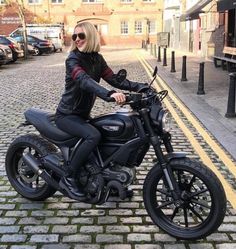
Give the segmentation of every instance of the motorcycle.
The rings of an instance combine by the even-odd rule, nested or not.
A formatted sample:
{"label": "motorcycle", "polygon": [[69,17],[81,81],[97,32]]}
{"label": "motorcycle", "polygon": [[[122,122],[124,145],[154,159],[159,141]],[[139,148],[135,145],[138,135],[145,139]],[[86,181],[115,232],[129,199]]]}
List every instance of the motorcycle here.
{"label": "motorcycle", "polygon": [[[156,225],[169,234],[179,239],[192,240],[203,238],[212,233],[220,226],[224,218],[226,210],[226,198],[224,190],[220,182],[214,173],[200,162],[187,157],[185,152],[175,152],[171,143],[171,136],[168,124],[168,111],[162,106],[162,101],[169,93],[165,90],[156,92],[151,86],[157,75],[157,68],[155,68],[152,81],[148,90],[143,93],[126,93],[127,97],[124,105],[128,105],[129,109],[122,109],[115,112],[96,117],[88,121],[100,131],[102,135],[101,142],[89,157],[79,177],[78,182],[83,188],[87,196],[76,199],[82,202],[99,205],[107,201],[110,196],[116,194],[123,200],[132,196],[132,192],[128,187],[135,181],[135,170],[142,162],[151,145],[156,155],[156,161],[147,174],[143,186],[143,200],[148,214]],[[42,201],[52,196],[57,190],[66,195],[65,191],[59,186],[59,181],[66,172],[66,168],[76,149],[83,143],[83,139],[69,135],[56,127],[54,120],[54,114],[44,110],[31,108],[24,112],[26,121],[21,126],[33,125],[40,134],[28,134],[17,137],[9,146],[6,156],[6,173],[11,184],[18,193],[28,199],[35,201]],[[118,71],[117,80],[122,81],[126,79],[126,69]],[[108,101],[115,101],[109,97]]]}

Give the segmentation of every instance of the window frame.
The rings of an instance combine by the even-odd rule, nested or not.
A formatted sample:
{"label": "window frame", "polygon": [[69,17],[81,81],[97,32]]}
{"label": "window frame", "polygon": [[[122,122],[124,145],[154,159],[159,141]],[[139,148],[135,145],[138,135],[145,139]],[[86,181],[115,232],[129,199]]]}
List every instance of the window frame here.
{"label": "window frame", "polygon": [[[149,21],[149,31],[148,29],[149,34],[152,34],[150,35],[155,34],[157,33],[157,29],[156,20],[154,19],[150,20]],[[154,24],[154,30],[151,30],[151,23]]]}
{"label": "window frame", "polygon": [[[126,36],[124,35],[129,35],[129,22],[126,20],[121,20],[120,23],[120,34]],[[125,24],[127,24],[127,27],[122,27],[122,23]],[[124,30],[127,29],[127,33],[125,32],[126,33],[122,33],[122,30]]]}
{"label": "window frame", "polygon": [[[29,5],[38,5],[42,4],[42,0],[29,0],[27,1]],[[28,1],[33,1],[32,3],[31,3]],[[37,1],[39,2],[34,2]]]}
{"label": "window frame", "polygon": [[120,0],[120,3],[123,4],[128,4],[133,3],[133,0]]}
{"label": "window frame", "polygon": [[[51,0],[51,3],[51,4],[55,5],[60,4],[58,5],[63,4],[64,4],[64,0],[54,0],[55,1],[57,2],[52,2],[53,0]],[[57,1],[62,1],[60,2]]]}
{"label": "window frame", "polygon": [[2,6],[6,5],[6,4],[5,0],[0,0],[0,6]]}
{"label": "window frame", "polygon": [[157,1],[155,0],[142,0],[143,3],[155,3]]}
{"label": "window frame", "polygon": [[85,0],[87,1],[82,0],[82,2],[80,3],[85,4],[97,4],[104,3],[104,0],[94,0],[92,3],[91,0]]}
{"label": "window frame", "polygon": [[[135,35],[139,35],[143,34],[143,21],[141,20],[135,20],[134,27],[134,29]],[[141,25],[141,32],[136,32],[139,31],[140,31],[140,23]],[[138,27],[137,25],[138,23]]]}

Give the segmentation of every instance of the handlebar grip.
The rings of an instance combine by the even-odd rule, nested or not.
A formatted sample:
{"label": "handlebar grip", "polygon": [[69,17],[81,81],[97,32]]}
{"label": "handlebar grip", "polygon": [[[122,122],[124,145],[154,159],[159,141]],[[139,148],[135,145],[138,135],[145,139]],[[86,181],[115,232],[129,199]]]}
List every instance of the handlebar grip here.
{"label": "handlebar grip", "polygon": [[133,100],[133,96],[131,95],[126,95],[126,102],[134,101]]}

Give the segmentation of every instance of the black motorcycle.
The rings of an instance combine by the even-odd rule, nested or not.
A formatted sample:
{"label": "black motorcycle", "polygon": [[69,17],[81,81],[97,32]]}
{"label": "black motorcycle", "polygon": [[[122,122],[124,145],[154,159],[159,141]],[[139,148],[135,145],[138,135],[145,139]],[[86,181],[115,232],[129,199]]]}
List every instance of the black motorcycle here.
{"label": "black motorcycle", "polygon": [[[224,218],[226,210],[226,198],[224,190],[220,182],[214,173],[200,162],[187,157],[185,152],[174,152],[171,142],[171,136],[168,129],[168,113],[163,107],[161,102],[167,95],[166,89],[157,93],[151,86],[145,93],[128,93],[126,105],[131,106],[130,110],[123,110],[100,116],[88,121],[102,133],[102,139],[96,150],[92,153],[82,171],[78,180],[87,196],[77,200],[97,205],[106,202],[110,195],[116,194],[122,199],[132,196],[132,191],[128,188],[133,182],[135,178],[135,168],[139,166],[151,145],[155,151],[156,161],[148,173],[144,182],[143,193],[145,208],[155,224],[168,233],[176,238],[190,240],[203,238],[216,230],[221,224]],[[26,122],[21,125],[33,125],[41,135],[31,134],[23,135],[14,140],[7,151],[6,160],[6,172],[11,184],[18,193],[24,197],[36,201],[42,201],[59,191],[66,195],[59,185],[59,181],[65,173],[67,164],[73,156],[76,149],[83,143],[83,139],[69,135],[56,127],[54,120],[54,114],[40,109],[30,108],[24,113]],[[126,78],[126,70],[121,70],[117,75],[118,79],[122,81]],[[153,75],[153,82],[157,73],[156,69]]]}

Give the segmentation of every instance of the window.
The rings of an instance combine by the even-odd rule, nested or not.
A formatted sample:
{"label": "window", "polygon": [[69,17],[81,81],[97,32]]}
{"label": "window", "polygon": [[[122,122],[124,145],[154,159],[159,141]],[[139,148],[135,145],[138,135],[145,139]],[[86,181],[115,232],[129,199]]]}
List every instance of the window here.
{"label": "window", "polygon": [[126,21],[121,21],[121,34],[128,34],[128,22]]}
{"label": "window", "polygon": [[9,42],[4,36],[0,36],[0,44],[4,44],[5,45],[9,44]]}
{"label": "window", "polygon": [[155,20],[150,20],[149,23],[149,33],[151,34],[156,33],[156,24]]}
{"label": "window", "polygon": [[51,3],[56,4],[64,3],[63,2],[63,0],[51,0]]}
{"label": "window", "polygon": [[0,5],[5,5],[6,4],[5,0],[0,0]]}
{"label": "window", "polygon": [[28,3],[31,4],[40,4],[41,2],[41,0],[28,0]]}
{"label": "window", "polygon": [[103,0],[82,0],[83,3],[96,3],[103,2]]}
{"label": "window", "polygon": [[142,34],[142,21],[135,21],[135,34]]}
{"label": "window", "polygon": [[121,0],[122,3],[129,3],[133,2],[133,0]]}
{"label": "window", "polygon": [[143,2],[154,2],[156,0],[143,0]]}

